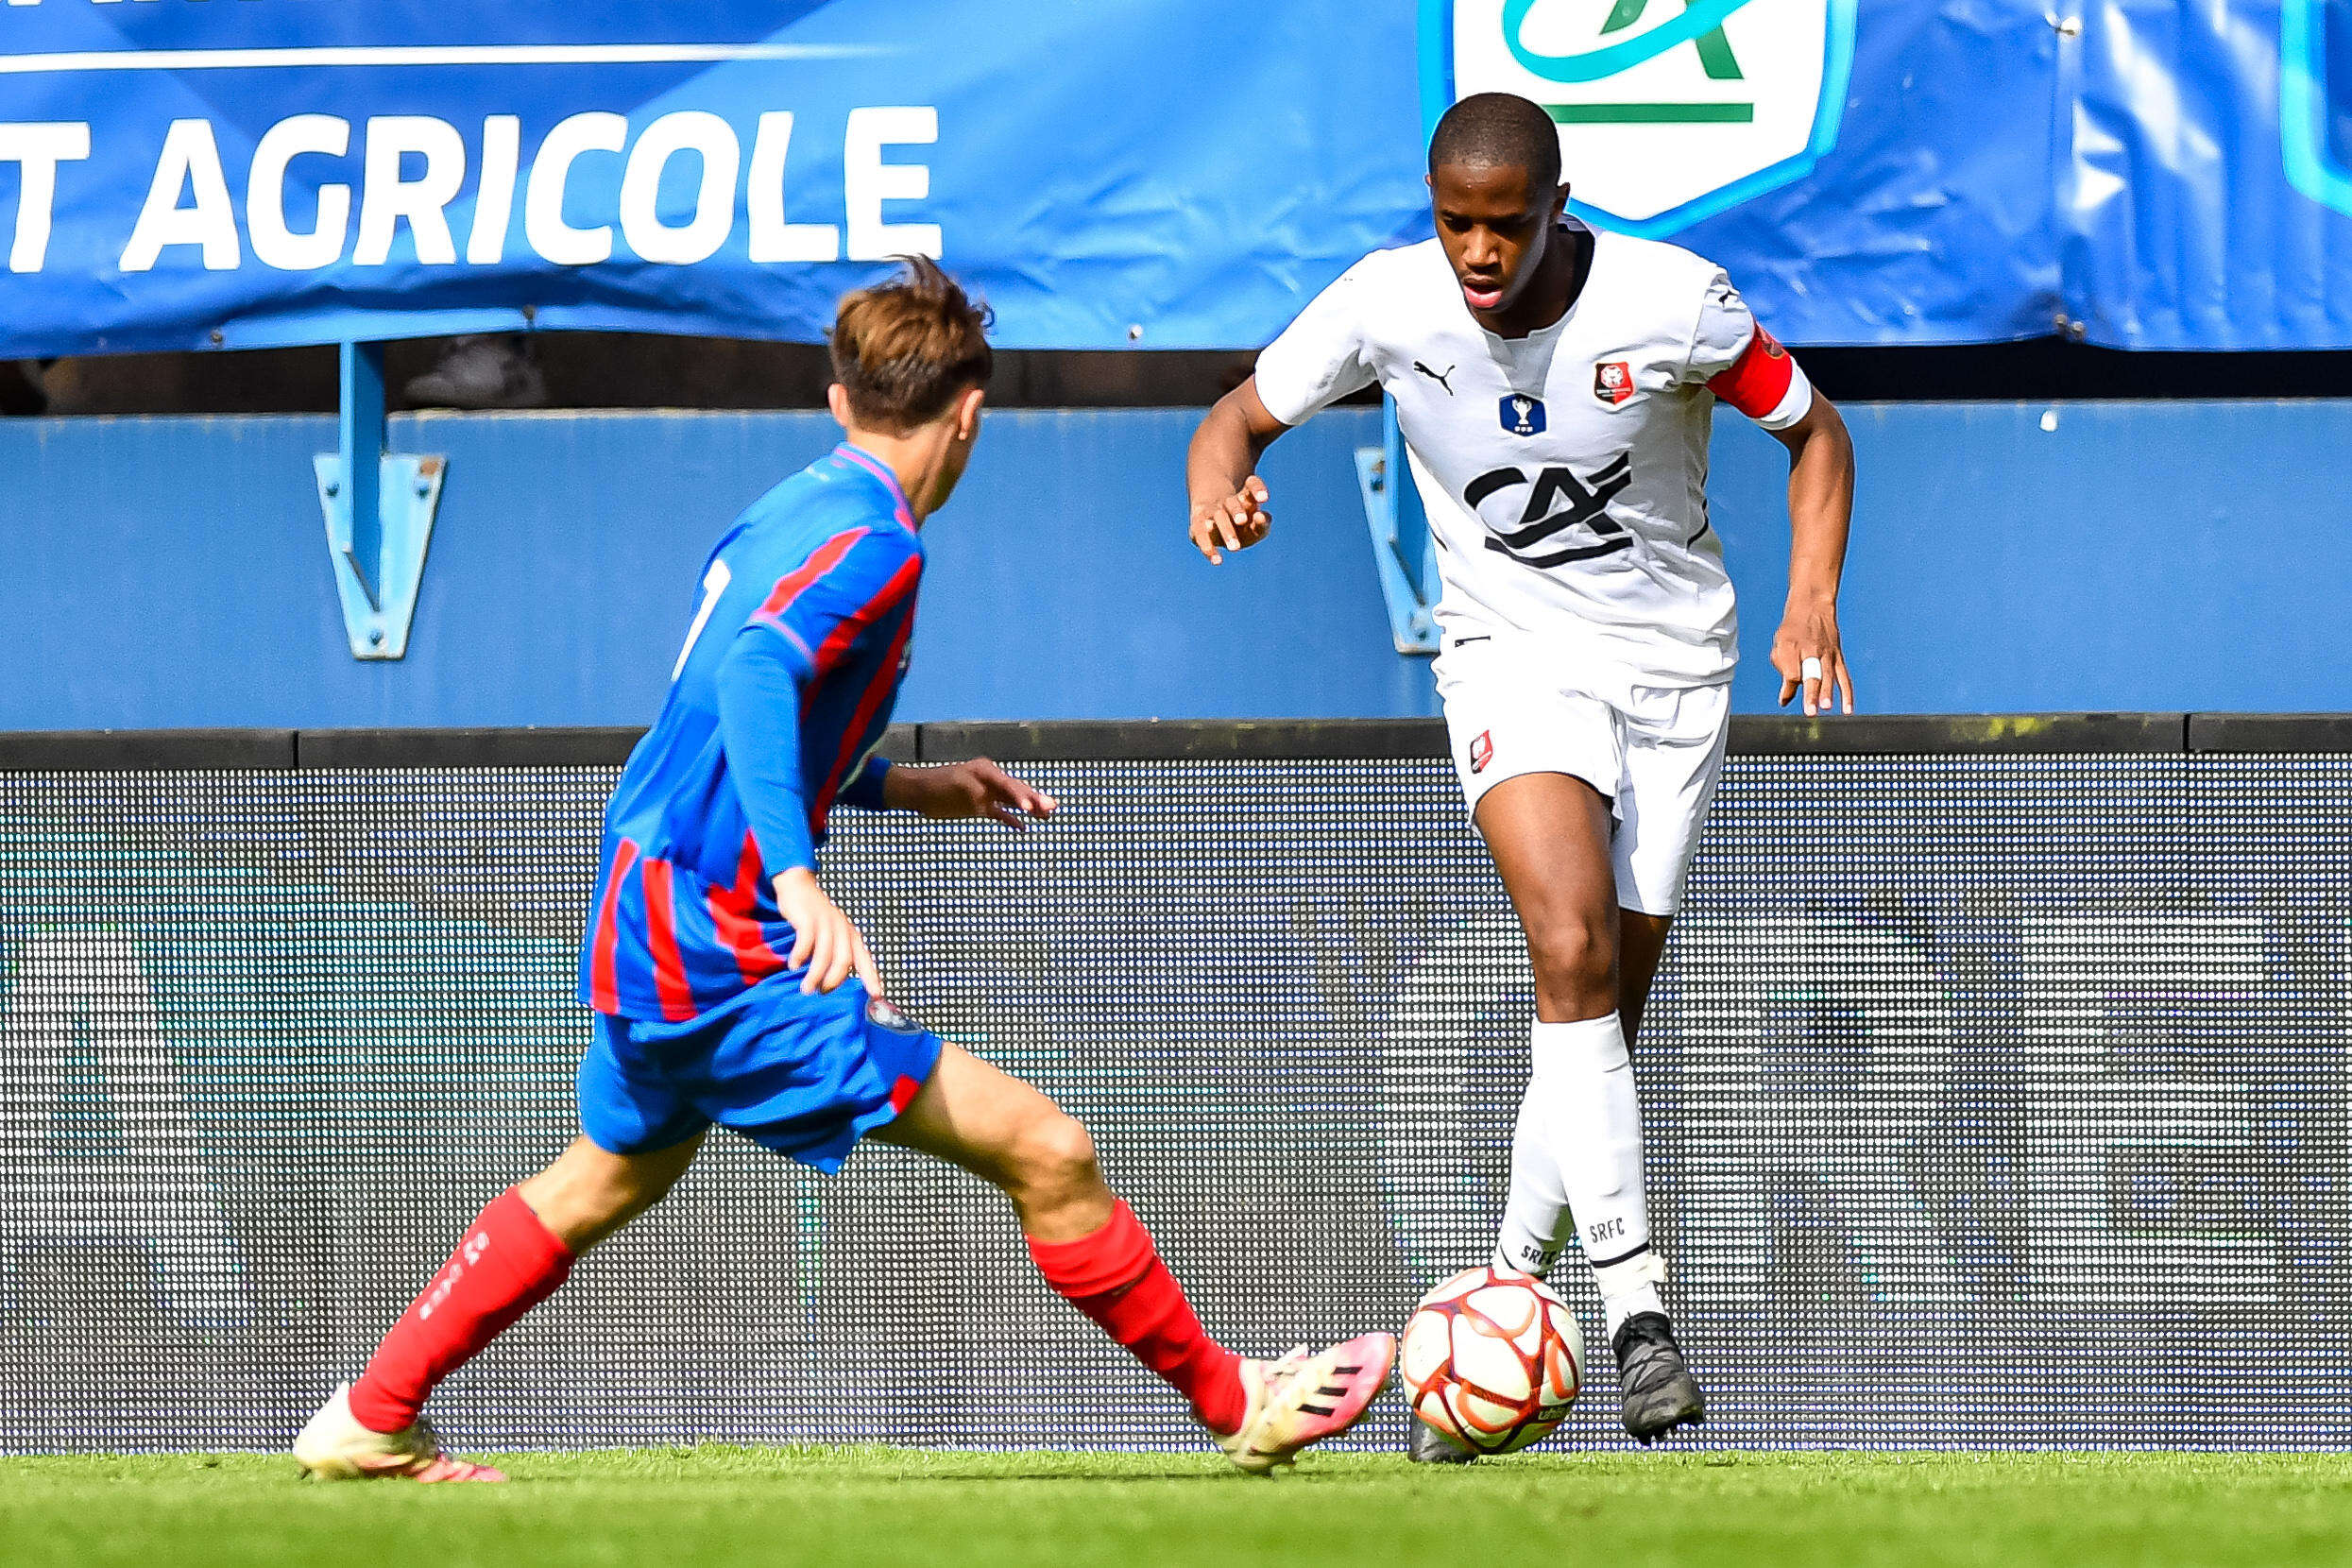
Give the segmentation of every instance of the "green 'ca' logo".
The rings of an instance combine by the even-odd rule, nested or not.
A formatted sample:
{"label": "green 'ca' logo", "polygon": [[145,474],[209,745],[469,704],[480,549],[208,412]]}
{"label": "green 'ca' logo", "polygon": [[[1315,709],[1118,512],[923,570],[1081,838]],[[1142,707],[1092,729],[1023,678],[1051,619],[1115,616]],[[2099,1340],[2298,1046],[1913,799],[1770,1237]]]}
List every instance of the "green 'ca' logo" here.
{"label": "green 'ca' logo", "polygon": [[[1643,103],[1579,103],[1546,105],[1557,123],[1751,123],[1755,114],[1753,101]],[[1745,73],[1721,25],[1696,35],[1691,42],[1705,76],[1713,81],[1745,81]],[[1649,7],[1649,0],[1618,0],[1600,28],[1604,39],[1637,26]],[[1696,0],[1682,0],[1686,11]]]}
{"label": "green 'ca' logo", "polygon": [[1625,231],[1662,235],[1805,174],[1834,144],[1850,71],[1857,0],[1424,0],[1422,45],[1424,110],[1431,120],[1457,97],[1483,91],[1510,91],[1541,104],[1559,128],[1567,175],[1582,213]]}

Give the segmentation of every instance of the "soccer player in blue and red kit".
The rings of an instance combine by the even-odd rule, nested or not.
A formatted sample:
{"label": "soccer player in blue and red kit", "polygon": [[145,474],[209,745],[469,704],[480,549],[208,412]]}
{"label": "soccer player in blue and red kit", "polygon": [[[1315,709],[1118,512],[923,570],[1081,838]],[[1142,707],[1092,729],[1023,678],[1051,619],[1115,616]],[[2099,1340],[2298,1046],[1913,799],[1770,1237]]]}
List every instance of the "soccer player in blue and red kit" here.
{"label": "soccer player in blue and red kit", "polygon": [[1270,1362],[1243,1359],[1207,1336],[1140,1221],[1105,1186],[1086,1131],[1037,1090],[919,1028],[886,1002],[864,938],[819,883],[815,850],[834,806],[1021,823],[1051,814],[1055,802],[985,760],[936,767],[893,766],[876,755],[906,669],[924,560],[921,528],[958,484],[977,437],[991,363],[984,313],[936,265],[917,260],[903,279],[844,298],[831,339],[836,379],[828,401],[849,439],[753,504],[712,552],[660,719],[634,752],[606,812],[603,865],[584,941],[580,994],[596,1017],[578,1082],[583,1134],[550,1167],[491,1202],[353,1383],[337,1389],[296,1440],[295,1457],[321,1479],[502,1480],[499,1472],[446,1455],[420,1410],[434,1387],[563,1284],[577,1257],[658,1201],[686,1170],[713,1124],[828,1173],[867,1135],[944,1158],[1004,1190],[1046,1281],[1180,1392],[1235,1465],[1264,1474],[1355,1423],[1387,1376],[1395,1342],[1379,1334]]}

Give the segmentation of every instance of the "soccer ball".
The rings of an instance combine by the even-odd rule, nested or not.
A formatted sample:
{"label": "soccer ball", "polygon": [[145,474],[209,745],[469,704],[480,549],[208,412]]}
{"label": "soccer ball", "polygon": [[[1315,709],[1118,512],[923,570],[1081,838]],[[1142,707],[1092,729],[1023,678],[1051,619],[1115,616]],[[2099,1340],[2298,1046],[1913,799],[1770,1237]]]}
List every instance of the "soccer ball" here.
{"label": "soccer ball", "polygon": [[1413,1415],[1444,1436],[1484,1456],[1511,1453],[1542,1440],[1561,1423],[1580,1389],[1583,1343],[1573,1311],[1538,1278],[1489,1267],[1469,1270],[1439,1286],[1420,1304],[1406,1327],[1399,1364],[1405,1391]]}

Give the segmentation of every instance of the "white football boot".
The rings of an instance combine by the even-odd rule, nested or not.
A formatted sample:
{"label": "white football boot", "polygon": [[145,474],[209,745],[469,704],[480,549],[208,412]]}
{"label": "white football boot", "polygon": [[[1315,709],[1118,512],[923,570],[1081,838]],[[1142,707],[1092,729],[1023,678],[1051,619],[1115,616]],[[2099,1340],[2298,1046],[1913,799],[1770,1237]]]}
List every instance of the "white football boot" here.
{"label": "white football boot", "polygon": [[1351,1339],[1311,1357],[1302,1345],[1278,1361],[1243,1360],[1240,1372],[1248,1396],[1247,1414],[1238,1431],[1215,1440],[1230,1462],[1245,1472],[1263,1475],[1292,1465],[1302,1449],[1345,1431],[1359,1420],[1386,1382],[1397,1352],[1395,1336],[1377,1332]]}
{"label": "white football boot", "polygon": [[430,1423],[421,1418],[400,1433],[378,1433],[360,1424],[350,1412],[349,1383],[340,1386],[298,1435],[292,1450],[307,1479],[318,1480],[405,1479],[420,1482],[503,1482],[507,1478],[497,1469],[458,1459],[444,1452]]}

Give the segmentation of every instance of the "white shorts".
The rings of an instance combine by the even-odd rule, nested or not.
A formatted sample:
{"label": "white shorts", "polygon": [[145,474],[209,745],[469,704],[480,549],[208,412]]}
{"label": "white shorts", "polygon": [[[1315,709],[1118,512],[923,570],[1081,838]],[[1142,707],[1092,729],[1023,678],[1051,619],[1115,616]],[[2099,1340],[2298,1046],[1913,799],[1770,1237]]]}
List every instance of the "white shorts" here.
{"label": "white shorts", "polygon": [[1611,850],[1619,905],[1638,912],[1672,916],[1679,909],[1684,881],[1719,778],[1729,730],[1730,685],[1665,688],[1634,684],[1621,675],[1601,679],[1559,668],[1559,660],[1506,637],[1448,646],[1437,671],[1455,765],[1473,816],[1485,792],[1507,778],[1555,772],[1584,780],[1611,801],[1614,817]]}

